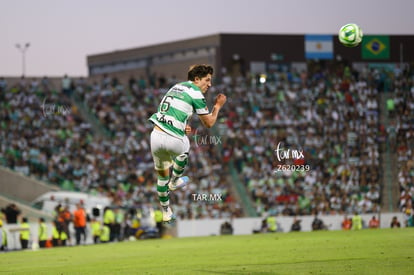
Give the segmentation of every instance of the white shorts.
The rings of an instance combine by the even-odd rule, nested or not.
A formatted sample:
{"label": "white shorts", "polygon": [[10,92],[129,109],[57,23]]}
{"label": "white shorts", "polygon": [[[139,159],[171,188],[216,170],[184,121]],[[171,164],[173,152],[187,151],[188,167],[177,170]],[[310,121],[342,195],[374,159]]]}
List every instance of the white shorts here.
{"label": "white shorts", "polygon": [[185,136],[181,139],[170,135],[160,130],[154,129],[151,133],[150,141],[151,151],[153,157],[155,170],[164,170],[168,169],[173,165],[173,161],[175,157],[179,155],[184,153],[188,153],[190,148],[190,144],[189,140],[187,136]]}

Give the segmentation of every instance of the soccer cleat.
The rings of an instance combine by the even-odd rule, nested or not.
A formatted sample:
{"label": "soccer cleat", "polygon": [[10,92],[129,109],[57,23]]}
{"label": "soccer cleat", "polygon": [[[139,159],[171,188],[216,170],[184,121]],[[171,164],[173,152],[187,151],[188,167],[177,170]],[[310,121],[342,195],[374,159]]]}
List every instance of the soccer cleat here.
{"label": "soccer cleat", "polygon": [[162,212],[163,216],[163,222],[173,222],[171,221],[175,220],[175,216],[172,211],[170,207],[168,206],[163,206]]}
{"label": "soccer cleat", "polygon": [[178,178],[173,182],[169,181],[168,186],[170,191],[174,191],[179,188],[181,188],[187,185],[189,181],[189,177],[185,176],[183,177]]}

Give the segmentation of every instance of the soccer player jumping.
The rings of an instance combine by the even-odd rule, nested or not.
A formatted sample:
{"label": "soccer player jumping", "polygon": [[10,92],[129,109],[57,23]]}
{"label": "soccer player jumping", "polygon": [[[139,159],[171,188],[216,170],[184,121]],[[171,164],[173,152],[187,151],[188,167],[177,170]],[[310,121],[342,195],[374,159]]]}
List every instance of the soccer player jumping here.
{"label": "soccer player jumping", "polygon": [[163,214],[163,221],[168,223],[176,219],[169,205],[169,191],[173,191],[186,185],[189,181],[188,177],[183,177],[184,169],[188,161],[190,143],[186,134],[190,133],[191,129],[187,122],[194,112],[196,113],[205,127],[210,128],[216,123],[219,111],[226,102],[226,96],[223,94],[218,94],[215,99],[213,109],[209,112],[204,95],[211,86],[213,72],[213,68],[208,65],[201,64],[191,66],[188,72],[188,81],[177,84],[170,88],[163,98],[159,105],[156,113],[152,115],[149,119],[154,125],[150,140],[152,157],[154,161],[154,166],[158,176],[157,185],[157,191]]}

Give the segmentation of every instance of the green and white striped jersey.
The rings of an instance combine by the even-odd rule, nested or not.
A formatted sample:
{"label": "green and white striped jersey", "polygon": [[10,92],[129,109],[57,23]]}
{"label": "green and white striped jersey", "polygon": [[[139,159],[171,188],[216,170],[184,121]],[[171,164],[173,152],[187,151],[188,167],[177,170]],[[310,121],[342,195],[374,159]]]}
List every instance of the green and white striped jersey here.
{"label": "green and white striped jersey", "polygon": [[181,138],[185,136],[185,128],[188,120],[194,112],[199,115],[208,114],[209,112],[205,98],[200,89],[190,81],[175,84],[165,95],[159,105],[157,112],[148,119],[167,133],[176,137]]}

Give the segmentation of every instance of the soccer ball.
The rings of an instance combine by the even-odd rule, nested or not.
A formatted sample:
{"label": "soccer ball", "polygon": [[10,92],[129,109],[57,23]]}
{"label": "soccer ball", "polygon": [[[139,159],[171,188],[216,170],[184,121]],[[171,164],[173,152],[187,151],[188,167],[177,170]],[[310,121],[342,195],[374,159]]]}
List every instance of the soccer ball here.
{"label": "soccer ball", "polygon": [[340,28],[338,36],[339,40],[344,46],[351,47],[355,47],[359,45],[362,40],[363,36],[363,33],[361,29],[357,24],[352,23],[344,25]]}

